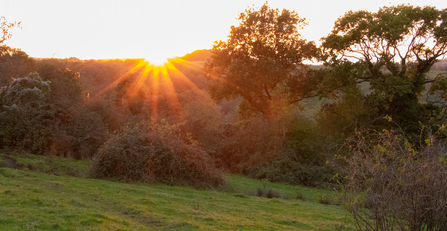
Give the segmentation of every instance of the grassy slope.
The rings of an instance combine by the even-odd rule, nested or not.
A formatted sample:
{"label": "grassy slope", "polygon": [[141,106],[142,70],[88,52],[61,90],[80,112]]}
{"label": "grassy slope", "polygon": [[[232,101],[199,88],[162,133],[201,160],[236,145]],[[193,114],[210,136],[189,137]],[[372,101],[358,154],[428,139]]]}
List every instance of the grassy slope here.
{"label": "grassy slope", "polygon": [[[333,230],[354,230],[353,221],[349,214],[340,207],[332,205],[324,205],[316,203],[316,193],[332,193],[328,191],[271,183],[266,183],[236,175],[228,175],[226,178],[233,188],[232,192],[200,191],[185,187],[173,187],[162,185],[129,184],[99,180],[73,177],[71,173],[88,169],[88,161],[75,161],[61,158],[23,155],[19,158],[14,157],[21,168],[30,168],[38,171],[20,170],[0,167],[0,230],[50,229],[61,230],[188,230]],[[242,193],[264,186],[275,189],[287,195],[291,199],[271,199],[247,196]],[[308,199],[304,201],[294,199],[298,191]],[[57,175],[45,173],[45,171],[56,173]],[[37,165],[47,167],[38,169]],[[64,169],[72,169],[64,173]]]}

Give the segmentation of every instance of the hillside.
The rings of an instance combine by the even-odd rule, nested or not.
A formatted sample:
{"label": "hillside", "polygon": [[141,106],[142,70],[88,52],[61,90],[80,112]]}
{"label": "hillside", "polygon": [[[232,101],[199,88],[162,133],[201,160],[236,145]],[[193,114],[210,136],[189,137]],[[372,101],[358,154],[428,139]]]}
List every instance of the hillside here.
{"label": "hillside", "polygon": [[182,57],[181,58],[188,61],[207,61],[212,55],[212,54],[211,50],[203,49],[205,50],[196,50],[192,52],[187,54]]}
{"label": "hillside", "polygon": [[[200,191],[186,187],[174,187],[162,185],[129,184],[77,177],[84,175],[90,161],[79,161],[55,157],[35,156],[24,153],[7,155],[0,153],[0,230],[94,230],[240,230],[354,230],[352,217],[339,206],[316,203],[318,193],[330,195],[334,192],[309,188],[262,182],[235,175],[227,175],[226,179],[229,184],[226,191]],[[285,199],[250,196],[245,194],[256,194],[256,189],[273,189]],[[304,200],[296,200],[297,193],[304,195]],[[20,168],[13,169],[6,166]]]}

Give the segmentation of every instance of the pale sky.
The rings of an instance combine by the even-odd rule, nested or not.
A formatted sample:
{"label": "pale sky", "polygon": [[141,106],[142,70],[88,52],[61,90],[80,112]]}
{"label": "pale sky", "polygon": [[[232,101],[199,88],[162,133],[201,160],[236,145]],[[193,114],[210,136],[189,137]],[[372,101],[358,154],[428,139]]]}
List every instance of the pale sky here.
{"label": "pale sky", "polygon": [[[249,6],[254,5],[259,8],[266,0],[228,0],[222,1],[204,0],[55,0],[0,0],[0,16],[5,16],[8,21],[23,21],[23,30],[13,29],[13,39],[6,41],[6,45],[16,48],[20,48],[33,57],[53,57],[57,58],[76,57],[82,59],[139,58],[157,58],[162,57],[169,58],[186,54],[198,49],[210,49],[215,40],[226,40],[231,25],[239,24],[235,18]],[[377,11],[380,7],[407,3],[420,6],[430,5],[442,9],[447,8],[447,0],[419,1],[404,1],[384,0],[362,1],[358,0],[352,1],[343,0],[337,1],[311,0],[273,0],[268,3],[273,8],[295,10],[299,16],[309,20],[309,24],[305,29],[300,31],[305,39],[317,41],[331,31],[335,20],[349,10],[362,10]]]}

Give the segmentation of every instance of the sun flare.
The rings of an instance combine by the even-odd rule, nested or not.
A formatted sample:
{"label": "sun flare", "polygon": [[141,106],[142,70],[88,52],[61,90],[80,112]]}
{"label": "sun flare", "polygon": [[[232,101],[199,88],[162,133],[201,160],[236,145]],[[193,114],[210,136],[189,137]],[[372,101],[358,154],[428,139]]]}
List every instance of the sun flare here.
{"label": "sun flare", "polygon": [[177,97],[177,92],[176,87],[182,86],[182,88],[187,88],[200,93],[201,91],[181,70],[185,68],[198,71],[202,71],[202,66],[194,62],[191,62],[178,57],[172,58],[161,58],[157,59],[153,58],[139,59],[134,59],[138,61],[135,66],[122,75],[112,83],[99,92],[94,98],[90,99],[90,102],[95,102],[104,93],[114,89],[121,83],[128,79],[132,82],[124,95],[127,97],[126,102],[130,102],[137,99],[146,93],[146,104],[150,105],[151,116],[156,119],[160,111],[159,99],[162,99],[162,106],[163,110],[169,108],[177,112],[180,117],[184,116],[183,113],[183,109]]}
{"label": "sun flare", "polygon": [[145,61],[155,66],[162,66],[168,62],[168,58],[165,57],[160,55],[152,55],[154,56],[146,57],[145,56]]}

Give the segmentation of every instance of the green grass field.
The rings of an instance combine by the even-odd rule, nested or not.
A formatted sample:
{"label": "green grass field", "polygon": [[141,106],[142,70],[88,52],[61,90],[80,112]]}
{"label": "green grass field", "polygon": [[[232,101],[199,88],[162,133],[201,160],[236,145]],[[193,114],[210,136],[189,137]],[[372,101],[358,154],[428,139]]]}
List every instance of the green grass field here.
{"label": "green grass field", "polygon": [[[0,230],[355,230],[354,222],[349,213],[338,206],[317,203],[317,194],[325,194],[332,196],[334,192],[310,188],[259,181],[236,175],[227,175],[228,188],[224,191],[201,191],[186,187],[175,187],[163,185],[130,184],[100,180],[83,178],[90,165],[89,161],[78,161],[55,157],[36,156],[25,154],[12,154],[8,157],[0,151]],[[273,189],[287,199],[258,197],[246,195],[257,191],[258,188]],[[297,193],[303,194],[305,200],[296,200]],[[8,163],[11,168],[11,158],[18,169],[7,168]]]}

